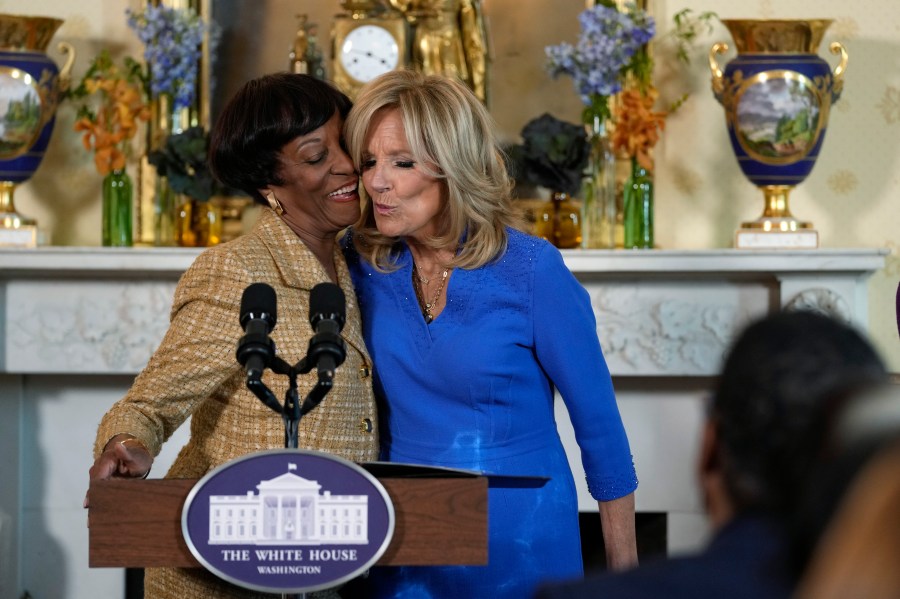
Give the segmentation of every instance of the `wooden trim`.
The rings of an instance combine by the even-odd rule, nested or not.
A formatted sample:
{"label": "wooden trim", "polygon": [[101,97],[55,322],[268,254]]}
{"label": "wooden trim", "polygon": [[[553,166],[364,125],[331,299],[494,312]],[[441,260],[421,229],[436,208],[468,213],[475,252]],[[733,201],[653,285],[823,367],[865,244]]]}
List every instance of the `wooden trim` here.
{"label": "wooden trim", "polygon": [[[390,496],[394,506],[396,519],[394,535],[386,552],[378,561],[378,565],[487,565],[487,477],[468,478],[384,478],[380,480]],[[109,480],[92,482],[90,487],[89,532],[89,567],[201,567],[184,542],[181,532],[181,510],[186,498],[196,481],[183,479],[152,479],[148,480]]]}

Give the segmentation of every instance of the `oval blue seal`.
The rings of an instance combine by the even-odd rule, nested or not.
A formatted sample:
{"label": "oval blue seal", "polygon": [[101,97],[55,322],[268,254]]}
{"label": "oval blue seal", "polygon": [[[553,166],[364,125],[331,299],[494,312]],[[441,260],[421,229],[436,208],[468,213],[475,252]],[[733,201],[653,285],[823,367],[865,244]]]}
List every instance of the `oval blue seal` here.
{"label": "oval blue seal", "polygon": [[328,454],[306,450],[282,449],[253,453],[220,466],[199,480],[187,497],[182,513],[182,533],[189,549],[201,564],[219,577],[244,588],[270,593],[299,594],[335,587],[362,574],[380,558],[389,545],[395,526],[394,509],[387,492],[377,479],[353,462]]}

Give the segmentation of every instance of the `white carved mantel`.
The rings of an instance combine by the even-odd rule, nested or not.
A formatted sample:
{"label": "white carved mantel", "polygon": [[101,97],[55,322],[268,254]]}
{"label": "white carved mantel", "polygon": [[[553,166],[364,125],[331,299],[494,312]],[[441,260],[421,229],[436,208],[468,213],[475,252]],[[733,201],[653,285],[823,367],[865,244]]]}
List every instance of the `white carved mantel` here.
{"label": "white carved mantel", "polygon": [[[0,249],[0,514],[0,596],[20,596],[26,588],[35,596],[76,597],[121,596],[121,576],[116,571],[87,569],[85,515],[81,508],[95,427],[106,408],[124,392],[164,334],[175,283],[201,250],[174,248],[123,249],[50,247],[30,250]],[[815,308],[837,314],[865,328],[868,320],[867,279],[884,265],[886,251],[872,249],[794,251],[632,251],[564,250],[565,262],[589,291],[597,317],[599,335],[612,373],[641,483],[637,496],[638,511],[667,513],[670,550],[692,547],[701,541],[706,529],[694,478],[696,443],[702,420],[702,403],[733,335],[752,318],[783,307]],[[597,510],[587,493],[566,413],[560,406],[557,420],[580,486],[579,499],[583,510]],[[185,431],[178,431],[153,470],[160,477],[184,438]],[[53,568],[46,568],[47,554],[57,560]]]}

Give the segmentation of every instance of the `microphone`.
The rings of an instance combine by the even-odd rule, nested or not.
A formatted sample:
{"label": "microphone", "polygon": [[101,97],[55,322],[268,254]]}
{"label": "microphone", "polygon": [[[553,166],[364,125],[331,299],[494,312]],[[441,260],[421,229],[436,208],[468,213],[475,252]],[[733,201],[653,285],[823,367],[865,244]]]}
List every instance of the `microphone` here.
{"label": "microphone", "polygon": [[320,380],[324,377],[332,378],[337,367],[342,364],[346,356],[345,344],[340,334],[345,322],[345,295],[340,287],[332,283],[319,283],[311,290],[310,299],[310,312],[309,321],[315,333],[310,341],[307,356],[310,365],[316,363]]}
{"label": "microphone", "polygon": [[277,306],[276,293],[272,287],[264,283],[253,283],[244,290],[241,301],[240,314],[240,322],[245,334],[239,341],[236,353],[237,360],[245,368],[248,379],[252,378],[259,379],[266,367],[270,365],[275,355],[275,346],[273,341],[269,338],[269,334],[275,326],[277,321]]}

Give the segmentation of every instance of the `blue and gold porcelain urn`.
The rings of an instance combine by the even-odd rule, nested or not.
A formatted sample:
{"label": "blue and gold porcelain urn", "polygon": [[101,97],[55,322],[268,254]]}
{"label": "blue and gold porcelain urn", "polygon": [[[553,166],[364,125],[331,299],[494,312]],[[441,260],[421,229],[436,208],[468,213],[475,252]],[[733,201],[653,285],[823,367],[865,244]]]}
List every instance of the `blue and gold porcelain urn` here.
{"label": "blue and gold porcelain urn", "polygon": [[723,24],[729,29],[738,54],[721,69],[715,58],[729,49],[726,43],[714,43],[709,53],[713,92],[724,109],[731,144],[743,174],[762,190],[765,198],[765,207],[762,217],[742,224],[735,241],[736,247],[818,247],[818,236],[811,224],[794,218],[788,206],[789,191],[811,173],[825,136],[830,109],[840,96],[848,57],[845,48],[837,41],[830,45],[830,52],[840,55],[840,62],[834,69],[817,54],[823,36],[832,21],[827,19],[799,20],[724,20]]}
{"label": "blue and gold porcelain urn", "polygon": [[63,21],[59,19],[5,14],[0,14],[0,246],[34,246],[36,242],[36,223],[18,214],[14,208],[13,195],[16,185],[29,180],[40,164],[52,133],[56,110],[61,94],[69,86],[71,68],[74,61],[74,50],[69,43],[59,43],[59,50],[68,56],[62,71],[47,55],[46,50],[51,39]]}

